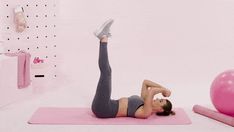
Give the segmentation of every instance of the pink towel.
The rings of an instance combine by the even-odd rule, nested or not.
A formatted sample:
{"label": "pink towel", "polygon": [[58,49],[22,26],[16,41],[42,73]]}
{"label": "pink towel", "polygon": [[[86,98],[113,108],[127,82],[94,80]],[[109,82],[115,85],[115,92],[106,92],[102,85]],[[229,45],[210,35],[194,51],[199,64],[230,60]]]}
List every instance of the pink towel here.
{"label": "pink towel", "polygon": [[31,55],[29,53],[22,51],[20,51],[16,53],[5,53],[5,55],[10,56],[18,56],[18,87],[19,89],[28,87],[29,86],[31,81],[30,78],[30,59]]}

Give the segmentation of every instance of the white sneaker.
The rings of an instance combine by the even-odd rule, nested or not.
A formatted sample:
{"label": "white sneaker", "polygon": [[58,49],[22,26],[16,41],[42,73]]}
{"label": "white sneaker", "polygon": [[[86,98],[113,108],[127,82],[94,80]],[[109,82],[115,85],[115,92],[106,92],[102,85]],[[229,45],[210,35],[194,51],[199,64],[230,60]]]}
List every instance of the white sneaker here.
{"label": "white sneaker", "polygon": [[113,19],[110,19],[108,20],[98,29],[94,32],[94,35],[101,40],[104,35],[108,37],[112,36],[111,35],[110,32],[110,28],[114,21]]}

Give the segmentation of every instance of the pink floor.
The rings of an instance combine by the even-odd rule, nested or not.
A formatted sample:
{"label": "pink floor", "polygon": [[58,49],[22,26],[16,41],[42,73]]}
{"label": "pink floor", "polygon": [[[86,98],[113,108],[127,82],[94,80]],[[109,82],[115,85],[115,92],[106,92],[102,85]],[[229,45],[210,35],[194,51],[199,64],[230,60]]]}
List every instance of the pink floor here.
{"label": "pink floor", "polygon": [[[191,125],[132,125],[31,125],[27,123],[31,116],[38,108],[43,106],[48,107],[68,107],[81,106],[85,106],[85,102],[81,101],[82,97],[77,97],[74,90],[71,92],[69,92],[63,88],[61,88],[55,92],[49,92],[41,96],[36,97],[29,101],[25,101],[19,102],[0,109],[1,110],[0,115],[0,120],[1,124],[0,129],[1,130],[12,132],[16,132],[20,131],[29,132],[34,131],[32,132],[54,131],[58,132],[77,131],[100,131],[104,132],[115,131],[117,132],[120,129],[127,132],[144,131],[154,132],[155,130],[168,132],[174,130],[183,132],[190,131],[205,131],[220,132],[218,131],[233,132],[233,127],[226,125],[199,115],[192,112],[191,108],[187,107],[184,107],[185,111],[191,119],[192,123]],[[74,89],[74,87],[69,86],[70,89]]]}

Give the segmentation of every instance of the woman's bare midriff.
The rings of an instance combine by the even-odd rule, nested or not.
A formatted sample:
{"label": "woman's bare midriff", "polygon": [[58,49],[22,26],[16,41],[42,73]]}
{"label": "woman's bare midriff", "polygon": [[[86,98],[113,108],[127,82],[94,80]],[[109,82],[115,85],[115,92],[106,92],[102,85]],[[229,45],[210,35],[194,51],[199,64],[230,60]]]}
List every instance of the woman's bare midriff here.
{"label": "woman's bare midriff", "polygon": [[128,101],[128,98],[124,97],[122,98],[120,98],[119,101],[119,107],[118,112],[116,116],[117,117],[123,117],[127,116]]}

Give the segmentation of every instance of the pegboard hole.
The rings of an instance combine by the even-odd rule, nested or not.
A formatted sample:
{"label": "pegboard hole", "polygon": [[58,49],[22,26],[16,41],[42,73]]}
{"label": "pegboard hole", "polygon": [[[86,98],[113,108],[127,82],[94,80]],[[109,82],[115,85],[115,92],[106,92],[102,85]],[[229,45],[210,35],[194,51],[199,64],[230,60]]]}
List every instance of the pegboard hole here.
{"label": "pegboard hole", "polygon": [[49,26],[45,25],[45,29],[46,28]]}
{"label": "pegboard hole", "polygon": [[44,57],[47,58],[48,58],[48,56]]}
{"label": "pegboard hole", "polygon": [[6,4],[7,7],[10,5]]}
{"label": "pegboard hole", "polygon": [[37,3],[36,6],[37,7],[38,7]]}
{"label": "pegboard hole", "polygon": [[47,4],[45,4],[45,7],[47,7]]}
{"label": "pegboard hole", "polygon": [[17,39],[20,40],[19,36]]}
{"label": "pegboard hole", "polygon": [[53,36],[56,37],[56,35]]}
{"label": "pegboard hole", "polygon": [[54,67],[57,67],[57,65],[54,65]]}
{"label": "pegboard hole", "polygon": [[56,25],[53,26],[56,27]]}
{"label": "pegboard hole", "polygon": [[48,46],[44,47],[47,48],[48,48]]}
{"label": "pegboard hole", "polygon": [[44,16],[47,17],[47,15]]}
{"label": "pegboard hole", "polygon": [[29,28],[29,26],[26,27]]}
{"label": "pegboard hole", "polygon": [[20,49],[17,50],[20,51]]}
{"label": "pegboard hole", "polygon": [[25,16],[28,18],[29,18],[29,15]]}
{"label": "pegboard hole", "polygon": [[39,49],[39,47],[35,47],[38,49]]}
{"label": "pegboard hole", "polygon": [[39,17],[37,14],[36,17]]}
{"label": "pegboard hole", "polygon": [[10,52],[9,48],[8,51],[9,52]]}
{"label": "pegboard hole", "polygon": [[48,36],[45,36],[45,38],[48,38]]}
{"label": "pegboard hole", "polygon": [[11,38],[7,38],[8,42],[10,39]]}
{"label": "pegboard hole", "polygon": [[26,6],[28,7],[30,5],[27,4]]}
{"label": "pegboard hole", "polygon": [[26,38],[29,39],[29,37]]}
{"label": "pegboard hole", "polygon": [[30,48],[26,48],[29,50],[30,50]]}
{"label": "pegboard hole", "polygon": [[36,26],[37,29],[39,26]]}
{"label": "pegboard hole", "polygon": [[55,54],[54,57],[57,57]]}
{"label": "pegboard hole", "polygon": [[55,44],[54,47],[57,47]]}
{"label": "pegboard hole", "polygon": [[8,30],[11,28],[7,27]]}
{"label": "pegboard hole", "polygon": [[9,18],[9,16],[6,17]]}
{"label": "pegboard hole", "polygon": [[40,36],[35,37],[38,39],[39,37]]}

